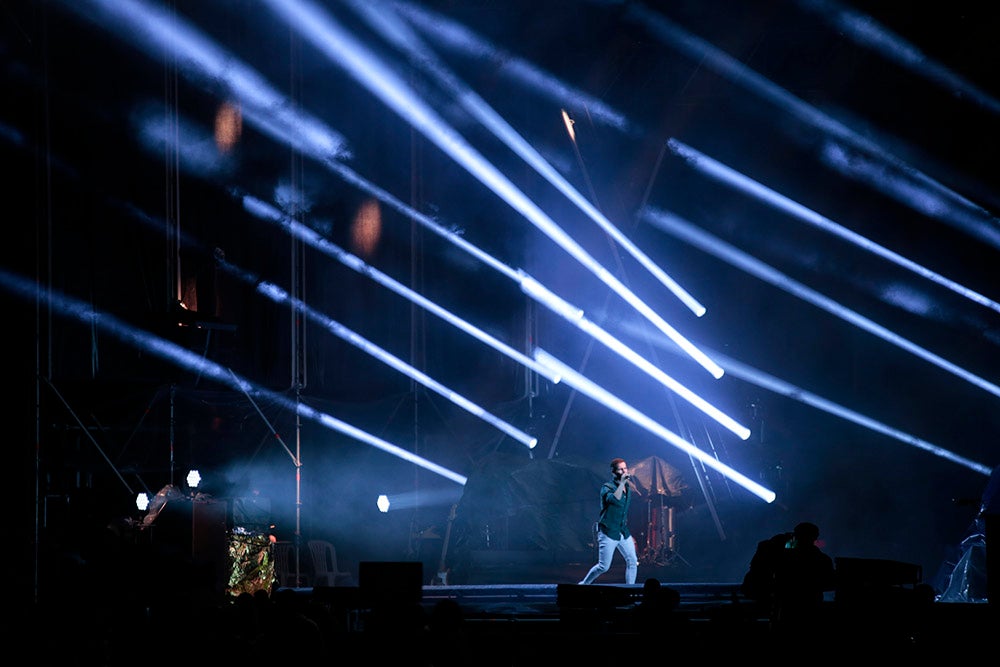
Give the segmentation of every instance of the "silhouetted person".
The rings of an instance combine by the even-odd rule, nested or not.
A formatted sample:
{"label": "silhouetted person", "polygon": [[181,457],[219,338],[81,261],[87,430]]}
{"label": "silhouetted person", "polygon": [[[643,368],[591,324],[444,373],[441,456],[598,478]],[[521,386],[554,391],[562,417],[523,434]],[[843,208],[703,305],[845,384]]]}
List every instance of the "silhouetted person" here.
{"label": "silhouetted person", "polygon": [[434,604],[427,616],[426,634],[423,643],[425,653],[424,664],[429,667],[456,667],[469,664],[470,638],[466,630],[465,611],[457,600],[450,598],[443,598]]}
{"label": "silhouetted person", "polygon": [[267,620],[260,635],[256,648],[257,659],[269,662],[292,658],[324,659],[328,656],[326,638],[318,623],[305,612],[305,602],[293,589],[283,588],[273,592],[270,597]]}
{"label": "silhouetted person", "polygon": [[768,539],[759,542],[742,584],[742,591],[747,597],[756,601],[768,616],[774,629],[787,638],[809,639],[820,628],[825,592],[835,590],[836,583],[833,559],[816,545],[820,531],[816,524],[807,522],[797,524],[791,533],[779,533]]}
{"label": "silhouetted person", "polygon": [[823,622],[822,612],[825,592],[835,590],[836,580],[833,560],[816,545],[820,532],[817,525],[809,522],[803,522],[795,526],[792,538],[779,555],[774,584],[773,620],[775,629],[789,639],[810,642],[816,638]]}
{"label": "silhouetted person", "polygon": [[755,601],[763,612],[770,616],[774,603],[776,570],[779,566],[782,554],[793,537],[793,533],[784,531],[758,543],[742,582],[741,591],[748,598]]}
{"label": "silhouetted person", "polygon": [[465,628],[465,618],[464,611],[457,600],[450,598],[443,598],[434,604],[430,612],[427,626],[429,631],[444,638],[453,637],[462,633]]}
{"label": "silhouetted person", "polygon": [[650,577],[644,581],[641,599],[635,608],[634,613],[636,629],[640,634],[653,635],[662,635],[681,625],[681,617],[675,613],[680,603],[680,593],[674,589],[667,587],[663,587],[658,579]]}

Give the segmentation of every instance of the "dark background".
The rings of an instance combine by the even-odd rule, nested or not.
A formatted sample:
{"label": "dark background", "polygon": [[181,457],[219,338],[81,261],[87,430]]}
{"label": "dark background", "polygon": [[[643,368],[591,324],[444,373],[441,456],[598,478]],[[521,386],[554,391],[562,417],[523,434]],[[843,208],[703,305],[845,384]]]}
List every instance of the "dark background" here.
{"label": "dark background", "polygon": [[[1000,379],[996,304],[974,302],[702,173],[666,148],[675,139],[884,248],[993,300],[998,296],[996,23],[977,2],[922,7],[906,2],[418,2],[438,26],[410,23],[441,65],[495,110],[575,187],[708,310],[697,319],[587,217],[460,107],[451,93],[343,2],[321,4],[557,224],[697,345],[772,378],[769,384],[732,366],[715,381],[522,216],[266,6],[250,0],[160,5],[230,56],[229,63],[206,75],[184,56],[143,48],[144,27],[124,24],[99,2],[2,2],[0,42],[4,95],[0,118],[5,179],[4,303],[8,309],[8,448],[18,454],[18,545],[43,587],[49,553],[80,553],[120,517],[138,518],[134,493],[180,484],[190,466],[203,470],[206,494],[235,499],[258,489],[271,498],[279,536],[324,536],[336,541],[345,562],[412,557],[414,533],[444,520],[458,502],[466,549],[569,549],[589,520],[577,498],[596,493],[611,458],[663,457],[694,491],[677,519],[682,551],[692,566],[677,577],[711,581],[741,578],[756,541],[808,519],[819,524],[831,555],[886,558],[919,564],[932,582],[956,555],[997,455],[998,391],[977,386],[650,223],[649,210],[670,211],[791,280],[992,384]],[[344,180],[309,148],[281,143],[263,123],[298,110],[343,136],[350,170],[514,269],[522,269],[753,431],[743,442],[529,299],[507,278],[383,202],[379,241],[366,250],[352,235],[372,196]],[[234,192],[264,200],[391,277],[527,355],[539,345],[711,455],[778,493],[770,505],[584,395],[546,380],[247,210]],[[540,439],[533,452],[289,307],[255,292],[254,280],[271,281],[318,312]],[[259,115],[244,101],[239,141],[225,150],[213,138],[222,104],[235,102],[224,76],[249,67],[285,100]],[[296,400],[470,479],[467,488],[307,418],[295,418]],[[264,393],[251,393],[150,351],[151,340],[117,332],[146,332],[239,375]],[[543,469],[544,491],[529,496],[488,495],[528,469]],[[380,516],[374,498],[381,492],[413,498],[415,506]],[[467,29],[475,49],[458,49],[440,16]],[[900,197],[873,183],[891,176],[905,183]],[[553,526],[568,521],[575,537],[553,540]],[[566,515],[552,514],[551,498],[570,497]],[[847,409],[867,422],[831,414],[825,405]],[[575,143],[566,133],[562,111],[574,118]],[[535,86],[524,73],[550,77]]]}

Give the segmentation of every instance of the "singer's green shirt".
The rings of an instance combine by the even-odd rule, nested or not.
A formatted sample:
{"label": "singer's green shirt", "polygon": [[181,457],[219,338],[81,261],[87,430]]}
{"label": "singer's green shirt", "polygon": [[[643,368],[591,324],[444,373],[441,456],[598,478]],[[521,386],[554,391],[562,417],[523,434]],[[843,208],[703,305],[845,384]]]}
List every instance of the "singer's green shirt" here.
{"label": "singer's green shirt", "polygon": [[598,524],[600,531],[612,539],[617,540],[631,537],[627,524],[628,513],[631,495],[631,490],[626,486],[620,499],[614,497],[617,486],[616,482],[605,482],[601,488],[601,512]]}

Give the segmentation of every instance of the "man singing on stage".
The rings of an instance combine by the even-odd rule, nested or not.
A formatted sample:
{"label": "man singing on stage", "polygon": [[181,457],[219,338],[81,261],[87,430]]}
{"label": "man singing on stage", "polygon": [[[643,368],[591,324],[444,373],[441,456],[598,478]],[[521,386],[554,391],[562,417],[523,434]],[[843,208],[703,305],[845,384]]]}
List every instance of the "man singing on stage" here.
{"label": "man singing on stage", "polygon": [[579,584],[590,584],[610,568],[615,550],[619,550],[626,561],[625,584],[632,584],[636,582],[638,562],[635,543],[627,527],[627,520],[632,491],[630,487],[631,478],[628,473],[628,467],[624,459],[616,458],[610,462],[610,468],[613,475],[612,481],[606,482],[601,486],[601,510],[597,528],[598,561],[588,572]]}

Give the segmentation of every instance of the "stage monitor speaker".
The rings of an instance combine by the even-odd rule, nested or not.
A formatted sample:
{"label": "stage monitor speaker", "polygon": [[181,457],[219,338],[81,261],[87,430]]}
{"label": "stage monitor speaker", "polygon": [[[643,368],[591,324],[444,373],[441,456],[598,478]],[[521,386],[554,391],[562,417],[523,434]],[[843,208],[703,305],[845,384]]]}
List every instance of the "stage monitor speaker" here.
{"label": "stage monitor speaker", "polygon": [[836,557],[835,562],[835,567],[839,584],[847,586],[907,586],[919,584],[922,580],[922,569],[920,565],[885,559]]}
{"label": "stage monitor speaker", "polygon": [[385,562],[381,561],[361,561],[359,565],[359,588],[363,604],[370,608],[388,605],[392,606],[420,604],[422,600],[423,574],[423,564],[418,561]]}
{"label": "stage monitor speaker", "polygon": [[586,609],[604,609],[627,606],[636,601],[635,593],[631,588],[607,585],[558,584],[557,589],[557,605],[561,608]]}
{"label": "stage monitor speaker", "polygon": [[885,559],[835,557],[836,585],[835,600],[840,603],[856,603],[869,604],[875,602],[900,602],[908,604],[916,598],[916,586],[922,582],[922,569],[920,565]]}

